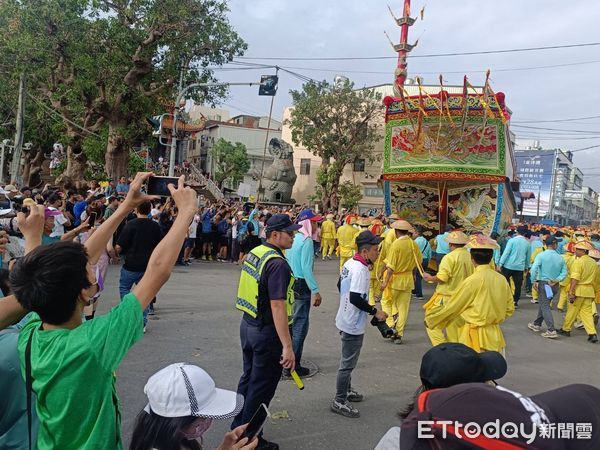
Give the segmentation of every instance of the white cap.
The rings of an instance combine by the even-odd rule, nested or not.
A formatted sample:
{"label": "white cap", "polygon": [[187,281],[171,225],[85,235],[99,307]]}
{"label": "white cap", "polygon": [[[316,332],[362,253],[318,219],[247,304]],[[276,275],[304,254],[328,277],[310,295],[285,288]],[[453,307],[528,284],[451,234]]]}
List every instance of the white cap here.
{"label": "white cap", "polygon": [[207,372],[197,366],[186,363],[174,363],[162,369],[150,377],[144,388],[144,393],[148,396],[149,404],[144,408],[147,413],[151,411],[163,417],[183,417],[190,416],[217,419],[223,419],[235,417],[242,409],[244,401],[243,396],[231,391],[216,388],[213,380]]}

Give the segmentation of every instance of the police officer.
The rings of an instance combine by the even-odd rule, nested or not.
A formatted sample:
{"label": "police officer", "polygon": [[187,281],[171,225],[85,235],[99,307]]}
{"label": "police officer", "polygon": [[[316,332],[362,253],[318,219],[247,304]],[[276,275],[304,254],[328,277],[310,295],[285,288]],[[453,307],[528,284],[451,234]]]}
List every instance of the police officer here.
{"label": "police officer", "polygon": [[[294,234],[300,227],[292,222],[287,214],[275,214],[266,223],[266,243],[251,250],[244,260],[239,284],[236,307],[244,312],[240,328],[240,335],[243,358],[243,373],[240,379],[237,392],[245,397],[244,408],[234,419],[232,429],[242,424],[248,423],[262,402],[268,406],[273,397],[282,374],[282,368],[293,370],[295,366],[295,360],[289,328],[291,324],[294,280],[291,269],[283,254],[283,250],[291,248]],[[256,449],[277,450],[279,446],[262,438],[262,432]]]}

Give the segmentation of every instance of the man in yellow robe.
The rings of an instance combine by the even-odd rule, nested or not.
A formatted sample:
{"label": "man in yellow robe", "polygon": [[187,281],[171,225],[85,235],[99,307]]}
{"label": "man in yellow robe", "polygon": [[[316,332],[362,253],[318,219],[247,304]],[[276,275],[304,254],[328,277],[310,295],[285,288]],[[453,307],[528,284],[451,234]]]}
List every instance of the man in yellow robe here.
{"label": "man in yellow robe", "polygon": [[565,336],[569,336],[574,323],[578,315],[583,323],[585,330],[588,335],[588,342],[593,343],[598,342],[594,321],[595,297],[594,284],[596,273],[596,261],[589,256],[588,252],[596,249],[591,242],[583,240],[576,243],[574,247],[576,259],[573,261],[570,275],[571,281],[569,286],[567,311],[562,328],[557,330],[558,334]]}
{"label": "man in yellow robe", "polygon": [[[436,277],[424,272],[423,277],[425,281],[437,283],[436,289],[429,301],[423,307],[425,310],[425,317],[439,309],[444,307],[449,302],[452,295],[461,283],[465,279],[473,273],[474,269],[470,253],[465,247],[470,238],[464,233],[460,231],[452,231],[445,237],[445,241],[449,244],[451,251],[442,259]],[[426,328],[427,333],[433,346],[446,342],[458,342],[460,330],[463,324],[460,319],[449,323],[446,329],[446,337],[441,329],[434,329]]]}
{"label": "man in yellow robe", "polygon": [[442,329],[458,318],[463,319],[465,323],[459,336],[459,342],[471,347],[478,352],[489,351],[503,352],[506,345],[500,326],[504,321],[514,313],[514,303],[511,291],[508,283],[502,275],[492,269],[489,264],[497,244],[493,239],[482,235],[477,235],[472,237],[468,245],[474,266],[474,273],[462,281],[444,307],[426,316],[425,321],[427,327],[433,329]]}
{"label": "man in yellow robe", "polygon": [[[401,344],[404,329],[408,316],[410,302],[414,285],[413,270],[422,262],[422,254],[411,236],[412,227],[407,221],[399,220],[392,223],[391,228],[395,231],[397,238],[393,243],[384,262],[386,267],[382,287],[384,294],[382,301],[382,309],[388,314],[387,325],[395,329],[395,333],[392,339],[396,344]],[[390,316],[389,312],[397,311],[396,318]]]}
{"label": "man in yellow robe", "polygon": [[[392,245],[397,238],[397,235],[395,230],[388,226],[382,235],[384,238],[380,245],[380,250],[378,258],[375,263],[375,266],[372,272],[376,275],[377,282],[372,284],[373,292],[370,297],[370,299],[381,298],[382,308],[384,308],[384,304],[390,306],[388,310],[391,315],[397,315],[397,311],[391,307],[391,299],[387,298],[383,300],[386,294],[381,287],[381,285],[386,267],[384,262]],[[396,221],[398,216],[394,214],[388,216],[388,223]],[[374,288],[377,287],[378,291],[376,293]]]}
{"label": "man in yellow robe", "polygon": [[337,233],[337,237],[340,260],[340,274],[344,265],[349,259],[353,257],[356,252],[355,238],[361,231],[353,226],[356,222],[356,218],[352,217],[349,222],[338,228]]}
{"label": "man in yellow robe", "polygon": [[333,254],[335,247],[336,229],[334,221],[333,223],[334,214],[327,214],[326,219],[321,226],[321,241],[322,259],[331,259],[331,255]]}
{"label": "man in yellow robe", "polygon": [[573,261],[575,260],[574,251],[574,243],[567,244],[565,253],[562,256],[566,264],[567,268],[567,277],[562,281],[560,283],[561,288],[559,300],[557,307],[558,311],[562,312],[565,310],[568,298],[568,293],[571,280],[570,275]]}

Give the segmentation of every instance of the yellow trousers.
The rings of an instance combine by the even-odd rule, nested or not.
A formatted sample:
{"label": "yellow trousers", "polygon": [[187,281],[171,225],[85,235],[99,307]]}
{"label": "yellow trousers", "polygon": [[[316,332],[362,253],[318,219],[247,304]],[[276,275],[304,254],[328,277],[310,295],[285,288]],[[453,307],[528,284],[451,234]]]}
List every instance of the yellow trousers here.
{"label": "yellow trousers", "polygon": [[370,281],[369,298],[368,303],[373,307],[376,303],[376,298],[381,295],[381,281],[376,278],[371,278]]}
{"label": "yellow trousers", "polygon": [[564,311],[568,298],[569,285],[564,285],[566,286],[561,286],[560,290],[560,294],[559,301],[557,307],[558,311]]}
{"label": "yellow trousers", "polygon": [[[388,288],[382,299],[382,308],[388,315],[386,322],[389,327],[394,328],[397,335],[402,336],[408,316],[410,302],[412,295],[410,290],[404,291]],[[393,316],[397,316],[395,320]]]}
{"label": "yellow trousers", "polygon": [[343,267],[346,262],[351,258],[350,256],[348,257],[340,256],[340,274],[341,272]]}
{"label": "yellow trousers", "polygon": [[576,297],[575,301],[567,304],[567,311],[562,328],[564,331],[571,331],[573,325],[578,315],[584,326],[587,335],[596,334],[596,331],[593,319],[593,310],[594,298],[582,297]]}
{"label": "yellow trousers", "polygon": [[333,238],[321,238],[321,244],[322,258],[325,259],[326,255],[330,257],[333,253],[335,248],[334,249],[335,239]]}
{"label": "yellow trousers", "polygon": [[465,324],[464,320],[460,316],[447,325],[446,334],[447,342],[458,343],[460,342],[460,336],[462,332],[462,329]]}
{"label": "yellow trousers", "polygon": [[[439,329],[431,329],[426,326],[426,332],[433,346],[434,346],[447,342],[459,342],[460,335],[462,328],[464,325],[464,320],[460,317],[458,317],[450,323],[449,323],[445,330],[445,335],[443,330]],[[443,308],[445,303],[450,300],[450,296],[443,296],[436,292],[432,296],[428,302],[423,307],[426,311],[425,315],[427,316],[427,312],[436,309]]]}

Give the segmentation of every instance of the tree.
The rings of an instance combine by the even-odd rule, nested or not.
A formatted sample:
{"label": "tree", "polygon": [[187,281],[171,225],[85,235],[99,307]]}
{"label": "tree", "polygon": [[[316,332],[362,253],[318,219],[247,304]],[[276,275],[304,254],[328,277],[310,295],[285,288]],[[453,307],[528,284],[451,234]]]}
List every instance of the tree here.
{"label": "tree", "polygon": [[349,181],[345,181],[339,185],[339,191],[340,203],[341,207],[345,208],[349,210],[355,208],[363,197],[360,186],[358,186]]}
{"label": "tree", "polygon": [[246,147],[244,144],[237,142],[235,144],[220,138],[215,144],[211,151],[211,156],[215,162],[215,169],[214,178],[219,188],[222,188],[225,180],[231,180],[234,185],[243,180],[244,174],[247,174],[251,165],[247,153]]}
{"label": "tree", "polygon": [[292,130],[292,139],[295,144],[302,146],[321,158],[322,162],[317,177],[317,182],[321,189],[321,202],[324,209],[337,209],[340,179],[345,166],[358,158],[363,158],[371,162],[374,160],[373,149],[381,136],[375,119],[383,110],[379,94],[367,89],[355,90],[352,82],[346,80],[343,84],[334,86],[325,81],[320,82],[310,81],[303,85],[302,91],[292,90],[293,108],[290,118],[287,122]]}
{"label": "tree", "polygon": [[[106,132],[105,153],[105,171],[112,179],[126,174],[130,148],[147,137],[149,132],[144,120],[146,116],[172,109],[178,80],[184,83],[216,81],[210,66],[223,64],[242,54],[247,46],[228,23],[226,2],[222,0],[66,0],[0,0],[0,66],[10,66],[13,73],[27,72],[31,94],[52,107],[64,121],[68,156],[66,175],[74,179],[81,179],[86,168],[86,160],[83,141],[90,136],[101,136]],[[197,91],[194,98],[210,103],[226,94],[226,88]]]}

